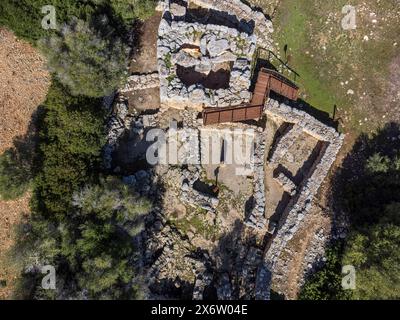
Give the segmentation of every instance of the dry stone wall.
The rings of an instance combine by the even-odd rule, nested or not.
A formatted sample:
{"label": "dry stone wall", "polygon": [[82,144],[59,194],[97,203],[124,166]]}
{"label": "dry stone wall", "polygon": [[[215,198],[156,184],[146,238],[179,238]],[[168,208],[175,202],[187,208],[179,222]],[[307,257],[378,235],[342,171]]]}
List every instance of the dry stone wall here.
{"label": "dry stone wall", "polygon": [[283,173],[278,173],[280,174],[276,177],[274,179],[281,185],[285,192],[289,193],[292,197],[293,196],[297,193],[297,187],[293,181]]}
{"label": "dry stone wall", "polygon": [[296,125],[291,128],[284,134],[282,136],[276,143],[276,147],[269,161],[269,163],[273,165],[278,164],[281,159],[285,156],[288,151],[293,145],[300,134],[302,133],[303,129],[300,125]]}
{"label": "dry stone wall", "polygon": [[189,1],[206,8],[213,9],[218,11],[225,12],[229,14],[237,17],[239,21],[244,20],[248,22],[254,22],[255,26],[254,32],[260,40],[258,45],[267,49],[271,49],[271,40],[270,35],[274,31],[272,23],[262,12],[253,9],[240,0],[189,0]]}
{"label": "dry stone wall", "polygon": [[131,92],[137,90],[141,90],[153,88],[156,88],[160,86],[160,84],[158,72],[153,73],[134,75],[133,75],[129,77],[127,83],[124,88],[119,91],[122,93],[126,93]]}
{"label": "dry stone wall", "polygon": [[265,139],[264,132],[260,132],[256,137],[256,146],[254,152],[253,164],[254,174],[254,202],[253,207],[245,223],[247,226],[260,229],[264,229],[266,227],[267,221],[265,218],[265,181],[264,183],[265,175],[264,170],[265,148]]}
{"label": "dry stone wall", "polygon": [[[266,111],[267,115],[280,121],[288,122],[300,126],[303,130],[317,139],[326,142],[324,147],[310,171],[310,175],[303,183],[297,196],[290,202],[285,211],[277,232],[271,244],[264,255],[263,268],[273,273],[275,265],[283,250],[299,229],[306,214],[308,214],[311,208],[313,199],[334,162],[343,143],[344,136],[340,134],[334,129],[323,124],[308,114],[304,112],[273,100],[270,100],[266,105]],[[266,296],[266,294],[261,292],[260,297]],[[266,289],[270,284],[264,283]],[[261,282],[259,288],[263,287]],[[260,278],[259,281],[264,281]]]}
{"label": "dry stone wall", "polygon": [[[247,102],[252,98],[249,91],[251,72],[251,61],[256,48],[256,39],[255,35],[249,36],[244,33],[240,33],[235,29],[217,25],[204,25],[196,23],[188,23],[181,21],[169,21],[166,17],[160,22],[158,46],[158,64],[160,79],[160,96],[162,104],[169,105],[182,108],[186,106],[197,107],[200,111],[203,105],[212,106],[225,106]],[[211,71],[218,72],[218,67],[223,63],[233,63],[230,73],[228,88],[210,89],[199,83],[187,86],[177,74],[177,67],[194,68],[195,72],[203,74],[207,76]],[[200,47],[200,52],[184,49],[185,45],[191,45]]]}

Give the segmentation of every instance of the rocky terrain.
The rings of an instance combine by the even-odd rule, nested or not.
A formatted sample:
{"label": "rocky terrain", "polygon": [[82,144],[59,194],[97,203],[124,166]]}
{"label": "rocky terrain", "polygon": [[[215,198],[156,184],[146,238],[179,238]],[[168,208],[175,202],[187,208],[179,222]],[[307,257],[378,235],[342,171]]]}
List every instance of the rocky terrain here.
{"label": "rocky terrain", "polygon": [[[235,104],[251,98],[250,86],[254,52],[259,43],[256,23],[253,35],[240,32],[226,21],[219,26],[204,23],[222,21],[209,17],[201,19],[190,11],[200,7],[242,15],[260,15],[248,7],[234,7],[234,3],[205,1],[173,2],[160,6],[163,16],[160,23],[157,50],[159,73],[133,74],[125,87],[118,92],[109,121],[109,138],[104,157],[108,168],[154,201],[154,208],[146,220],[146,228],[139,240],[143,257],[138,266],[147,285],[147,296],[151,298],[222,299],[270,299],[270,289],[289,298],[294,298],[305,274],[322,259],[329,232],[320,226],[329,226],[315,206],[314,200],[343,142],[343,136],[305,112],[295,103],[280,102],[270,99],[265,106],[264,121],[242,124],[225,124],[204,127],[199,113],[202,105],[215,106]],[[185,67],[188,76],[211,73],[215,65],[232,62],[228,89],[207,89],[204,85],[204,77],[194,78],[197,82],[189,85],[178,70]],[[251,144],[247,167],[228,162],[230,144],[237,128],[248,134],[241,136],[243,149],[245,139],[250,138]],[[160,86],[160,105],[143,110],[129,106],[127,95],[137,95]],[[157,129],[165,134],[165,144],[159,150],[160,162],[155,164],[146,163],[146,156],[151,144],[147,139],[147,132]],[[236,100],[234,82],[237,73],[245,86],[237,90],[248,94],[245,100]],[[210,165],[209,139],[214,139],[218,150],[218,160]],[[223,90],[229,90],[230,101],[223,99]],[[171,158],[172,142],[179,153]],[[245,62],[243,71],[237,72],[239,61]],[[301,236],[306,229],[306,237]]]}

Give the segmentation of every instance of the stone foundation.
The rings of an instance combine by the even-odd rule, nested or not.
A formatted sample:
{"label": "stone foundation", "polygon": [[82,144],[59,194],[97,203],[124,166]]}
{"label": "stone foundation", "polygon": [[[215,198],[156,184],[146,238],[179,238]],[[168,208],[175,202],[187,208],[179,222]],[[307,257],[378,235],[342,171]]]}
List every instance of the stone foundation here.
{"label": "stone foundation", "polygon": [[[308,176],[299,187],[298,195],[294,196],[285,210],[277,231],[270,245],[266,250],[262,268],[273,274],[276,263],[287,244],[293,237],[299,229],[306,214],[308,214],[312,206],[312,202],[335,160],[344,140],[344,136],[340,134],[333,128],[327,126],[317,120],[308,114],[302,111],[280,103],[271,99],[266,105],[266,115],[277,120],[289,123],[299,127],[305,132],[319,140],[325,142],[319,156],[312,167]],[[260,291],[259,298],[268,297],[268,293]],[[269,284],[265,283],[265,290],[269,289]]]}
{"label": "stone foundation", "polygon": [[259,46],[267,49],[271,49],[271,40],[269,36],[274,31],[272,23],[262,12],[253,9],[240,0],[190,0],[188,1],[203,7],[216,10],[222,12],[232,15],[236,16],[239,20],[243,20],[247,22],[254,21],[254,32],[259,39]]}
{"label": "stone foundation", "polygon": [[284,191],[288,193],[292,196],[294,196],[295,195],[297,191],[297,187],[293,181],[283,173],[279,173],[279,175],[278,176],[274,178],[282,187]]}
{"label": "stone foundation", "polygon": [[129,77],[127,83],[124,88],[119,91],[122,93],[126,93],[131,92],[137,90],[143,90],[152,88],[156,88],[160,86],[159,76],[157,72],[153,73],[136,75],[133,75]]}

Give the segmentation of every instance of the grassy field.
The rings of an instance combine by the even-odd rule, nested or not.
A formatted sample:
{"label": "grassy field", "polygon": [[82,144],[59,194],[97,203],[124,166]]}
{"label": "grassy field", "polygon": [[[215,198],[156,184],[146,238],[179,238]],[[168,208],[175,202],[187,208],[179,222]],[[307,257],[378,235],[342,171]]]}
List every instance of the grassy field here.
{"label": "grassy field", "polygon": [[335,104],[338,109],[337,117],[341,119],[343,131],[368,131],[390,120],[399,121],[399,112],[395,112],[400,100],[398,96],[387,98],[394,95],[391,89],[394,80],[400,82],[393,74],[393,63],[397,65],[396,57],[400,57],[400,7],[397,0],[372,1],[354,0],[350,3],[356,8],[356,30],[344,30],[341,23],[344,16],[342,12],[343,6],[349,4],[349,0],[335,0],[331,1],[319,0],[278,0],[275,7],[271,8],[270,0],[253,0],[253,4],[265,9],[271,15],[275,30],[274,37],[276,51],[300,76],[297,81],[301,88],[301,98],[316,108],[332,114]]}

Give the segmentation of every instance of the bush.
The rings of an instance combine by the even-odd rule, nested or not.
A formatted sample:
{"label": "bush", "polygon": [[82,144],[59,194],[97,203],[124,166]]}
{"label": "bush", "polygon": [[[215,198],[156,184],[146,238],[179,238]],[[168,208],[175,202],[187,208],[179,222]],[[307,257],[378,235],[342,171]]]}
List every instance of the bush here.
{"label": "bush", "polygon": [[352,234],[349,238],[343,259],[343,263],[347,265],[353,265],[356,270],[356,288],[354,292],[354,298],[359,299],[400,299],[400,224],[395,225],[400,221],[400,202],[386,207],[382,221],[376,225],[369,227],[365,227],[363,232],[357,231]]}
{"label": "bush", "polygon": [[326,261],[325,265],[308,279],[302,288],[298,298],[301,300],[342,300],[349,299],[352,294],[348,291],[343,291],[341,282],[342,280],[341,270],[342,266],[340,256],[341,248],[338,246],[328,249],[326,255]]}
{"label": "bush", "polygon": [[44,111],[43,119],[39,125],[40,133],[38,170],[39,172],[35,180],[35,191],[37,195],[37,205],[45,212],[49,211],[55,214],[65,215],[70,207],[72,194],[95,175],[96,175],[101,162],[101,154],[102,148],[105,143],[105,132],[104,123],[105,115],[100,107],[101,100],[79,96],[75,97],[68,94],[68,90],[54,80],[43,107]]}
{"label": "bush", "polygon": [[29,188],[31,184],[32,174],[32,170],[30,161],[20,152],[16,148],[12,148],[5,151],[0,157],[0,198],[4,200],[12,200],[21,197]]}
{"label": "bush", "polygon": [[[85,95],[91,97],[100,97],[108,95],[124,83],[127,77],[128,53],[128,49],[116,35],[110,34],[106,37],[92,26],[82,20],[74,19],[69,24],[62,27],[61,32],[57,35],[40,42],[40,47],[48,59],[48,64],[60,82],[69,88],[73,95]],[[104,15],[105,25],[107,20]]]}
{"label": "bush", "polygon": [[80,261],[83,272],[78,273],[78,282],[81,288],[88,289],[92,297],[102,297],[105,291],[115,297],[120,297],[127,293],[120,289],[128,285],[131,298],[134,294],[134,288],[129,285],[135,277],[134,269],[131,262],[135,255],[135,249],[132,243],[132,237],[136,236],[142,229],[141,216],[149,211],[150,203],[137,195],[118,179],[109,178],[96,185],[89,185],[74,195],[74,207],[78,209],[77,215],[81,221],[86,221],[79,225],[80,235],[75,241],[70,243],[70,247],[66,251],[71,257],[71,252],[74,252],[73,261]]}
{"label": "bush", "polygon": [[45,15],[41,11],[42,6],[53,5],[56,9],[57,24],[60,25],[69,21],[74,16],[85,20],[96,12],[96,6],[90,1],[64,0],[53,0],[49,2],[48,0],[2,0],[0,3],[0,25],[8,26],[17,36],[29,41],[34,44],[40,39],[55,33],[53,30],[46,30],[42,28],[41,23]]}
{"label": "bush", "polygon": [[116,14],[120,15],[123,20],[128,23],[133,21],[135,19],[145,20],[154,14],[154,10],[157,4],[157,0],[111,0],[110,3]]}
{"label": "bush", "polygon": [[[19,246],[18,254],[23,256],[25,263],[35,263],[35,258],[43,263],[55,265],[57,272],[57,290],[50,296],[38,286],[31,283],[40,283],[40,279],[33,274],[24,277],[25,286],[30,283],[33,288],[33,298],[55,299],[59,297],[79,298],[84,297],[94,299],[131,299],[136,297],[138,288],[134,285],[136,276],[134,265],[136,254],[133,239],[142,229],[142,217],[150,208],[149,202],[136,194],[118,179],[110,177],[102,180],[97,184],[88,184],[79,191],[74,193],[73,200],[69,215],[50,223],[51,220],[35,213],[30,233]],[[31,278],[30,282],[25,280]]]}

